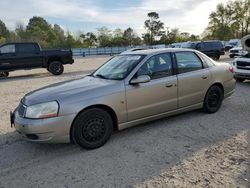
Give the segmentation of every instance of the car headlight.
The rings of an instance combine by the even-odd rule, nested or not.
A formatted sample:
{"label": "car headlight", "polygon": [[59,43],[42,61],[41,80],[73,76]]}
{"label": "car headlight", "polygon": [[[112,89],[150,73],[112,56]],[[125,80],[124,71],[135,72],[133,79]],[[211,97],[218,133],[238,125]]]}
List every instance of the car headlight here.
{"label": "car headlight", "polygon": [[39,119],[46,118],[50,118],[58,116],[59,104],[55,101],[50,102],[42,103],[30,106],[29,105],[26,109],[25,116],[26,118]]}

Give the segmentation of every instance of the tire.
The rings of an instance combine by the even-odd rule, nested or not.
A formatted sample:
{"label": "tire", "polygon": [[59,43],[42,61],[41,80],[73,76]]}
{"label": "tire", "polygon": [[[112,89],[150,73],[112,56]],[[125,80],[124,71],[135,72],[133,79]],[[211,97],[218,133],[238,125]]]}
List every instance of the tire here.
{"label": "tire", "polygon": [[108,112],[99,108],[93,108],[82,112],[82,113],[78,115],[73,124],[71,135],[74,142],[75,143],[86,149],[94,149],[102,146],[107,142],[111,135],[113,131],[113,122],[111,117]]}
{"label": "tire", "polygon": [[64,72],[64,68],[61,62],[57,61],[54,61],[50,63],[48,68],[49,72],[53,74],[54,75],[60,75]]}
{"label": "tire", "polygon": [[236,78],[236,81],[239,82],[244,82],[246,80],[243,78]]}
{"label": "tire", "polygon": [[234,54],[230,54],[229,56],[230,58],[234,58],[235,55]]}
{"label": "tire", "polygon": [[9,72],[1,72],[0,75],[0,77],[8,77],[9,76]]}
{"label": "tire", "polygon": [[215,58],[217,60],[221,59],[220,58],[220,55],[218,53]]}
{"label": "tire", "polygon": [[213,86],[211,86],[207,92],[207,93],[204,100],[203,108],[204,112],[209,113],[214,113],[218,111],[220,109],[223,99],[224,98],[222,89],[219,86],[215,85]]}

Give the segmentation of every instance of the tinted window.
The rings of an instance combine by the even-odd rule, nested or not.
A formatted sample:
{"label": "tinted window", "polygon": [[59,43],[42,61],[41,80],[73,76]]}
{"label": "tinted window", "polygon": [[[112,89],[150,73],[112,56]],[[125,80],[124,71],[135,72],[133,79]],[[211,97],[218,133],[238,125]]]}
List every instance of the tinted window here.
{"label": "tinted window", "polygon": [[9,45],[6,45],[0,48],[0,52],[3,54],[8,53],[15,53],[15,45],[13,44]]}
{"label": "tinted window", "polygon": [[180,73],[184,73],[198,70],[202,69],[202,63],[200,59],[199,59],[197,55],[192,52],[177,52],[176,54],[176,58],[178,66],[178,72]]}
{"label": "tinted window", "polygon": [[223,48],[223,47],[222,43],[218,41],[219,42],[204,42],[204,47],[208,49],[218,49]]}
{"label": "tinted window", "polygon": [[23,53],[35,53],[36,51],[36,45],[32,44],[22,44],[18,45],[18,52]]}
{"label": "tinted window", "polygon": [[150,79],[155,79],[164,77],[172,75],[172,64],[171,57],[169,53],[165,53],[167,54],[162,54],[151,57],[148,61],[144,63],[137,73],[137,76],[144,75],[148,75],[152,78]]}

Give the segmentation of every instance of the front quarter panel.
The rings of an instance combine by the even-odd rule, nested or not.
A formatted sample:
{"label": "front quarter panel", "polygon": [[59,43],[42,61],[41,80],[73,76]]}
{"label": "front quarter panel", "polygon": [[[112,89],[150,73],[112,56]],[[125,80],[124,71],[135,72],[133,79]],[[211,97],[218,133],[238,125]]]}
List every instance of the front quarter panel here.
{"label": "front quarter panel", "polygon": [[92,106],[100,105],[104,105],[112,109],[115,113],[117,117],[118,123],[122,123],[126,121],[127,121],[127,116],[125,99],[125,95],[124,82],[120,81],[116,84],[104,87],[97,88],[91,91],[87,92],[80,93],[76,95],[70,96],[59,101],[58,101],[60,105],[59,116],[62,116],[70,114],[75,114],[76,117],[78,113],[83,110]]}

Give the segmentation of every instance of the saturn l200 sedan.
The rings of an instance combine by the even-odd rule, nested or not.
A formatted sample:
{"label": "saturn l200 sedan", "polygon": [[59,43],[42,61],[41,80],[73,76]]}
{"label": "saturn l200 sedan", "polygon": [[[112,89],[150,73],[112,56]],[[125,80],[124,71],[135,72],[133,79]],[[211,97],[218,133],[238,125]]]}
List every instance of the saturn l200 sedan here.
{"label": "saturn l200 sedan", "polygon": [[235,88],[234,71],[232,67],[226,63],[217,63],[205,55],[195,50],[181,49],[162,49],[152,50],[137,51],[116,56],[111,59],[90,75],[80,79],[65,82],[53,85],[31,92],[24,96],[19,105],[11,115],[11,123],[16,129],[21,134],[29,140],[37,142],[62,143],[73,142],[87,149],[91,149],[99,147],[106,143],[113,131],[122,129],[153,120],[188,111],[198,109],[202,109],[208,113],[213,113],[219,110],[223,100],[233,94]]}

